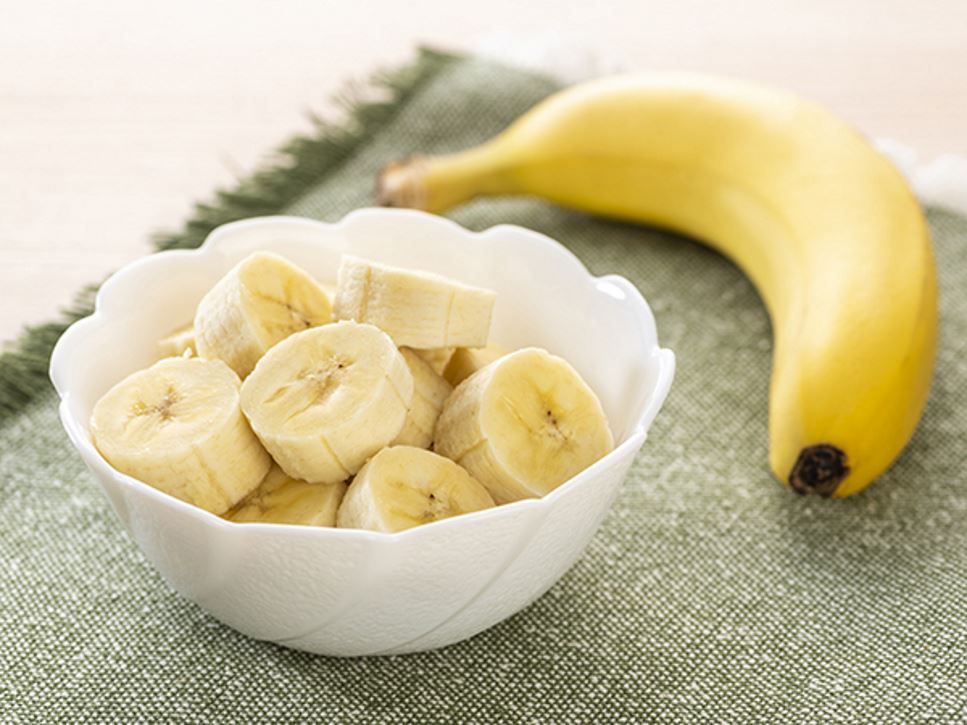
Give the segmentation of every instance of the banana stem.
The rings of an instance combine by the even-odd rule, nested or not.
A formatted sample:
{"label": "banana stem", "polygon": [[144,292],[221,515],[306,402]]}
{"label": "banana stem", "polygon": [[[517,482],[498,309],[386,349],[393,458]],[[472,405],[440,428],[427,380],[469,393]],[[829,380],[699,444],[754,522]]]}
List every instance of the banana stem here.
{"label": "banana stem", "polygon": [[392,163],[382,169],[377,180],[377,203],[382,206],[411,208],[438,213],[463,203],[477,196],[495,193],[512,193],[507,184],[506,172],[498,160],[500,155],[493,152],[491,143],[467,151],[441,156],[414,156],[404,161]]}

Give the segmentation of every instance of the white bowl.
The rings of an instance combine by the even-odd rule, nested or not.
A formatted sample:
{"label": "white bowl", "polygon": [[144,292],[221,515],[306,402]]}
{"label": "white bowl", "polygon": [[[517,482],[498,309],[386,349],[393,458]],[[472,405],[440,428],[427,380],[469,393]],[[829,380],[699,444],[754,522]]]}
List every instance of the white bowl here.
{"label": "white bowl", "polygon": [[[363,209],[334,224],[284,217],[251,219],[218,227],[199,250],[160,252],[125,266],[105,283],[97,296],[95,313],[68,328],[53,351],[50,375],[61,398],[60,417],[73,443],[101,485],[125,528],[173,588],[245,635],[316,653],[347,656],[404,653],[441,647],[465,639],[514,614],[543,594],[578,558],[603,519],[668,392],[674,373],[674,354],[658,346],[653,314],[636,288],[621,276],[594,277],[565,247],[533,231],[504,224],[476,234],[442,218],[409,210]],[[88,423],[94,403],[114,382],[157,359],[156,340],[190,318],[200,297],[236,262],[256,249],[272,250],[292,260],[323,281],[333,281],[341,254],[347,252],[391,264],[438,272],[498,292],[491,338],[507,346],[542,346],[571,362],[599,395],[617,441],[614,451],[542,499],[527,500],[393,534],[269,524],[235,524],[180,501],[113,469],[93,446]]]}

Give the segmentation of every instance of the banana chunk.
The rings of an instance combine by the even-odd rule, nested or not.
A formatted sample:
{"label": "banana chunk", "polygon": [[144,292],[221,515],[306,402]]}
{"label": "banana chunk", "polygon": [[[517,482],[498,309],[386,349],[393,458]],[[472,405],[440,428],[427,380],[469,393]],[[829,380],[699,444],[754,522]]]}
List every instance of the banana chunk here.
{"label": "banana chunk", "polygon": [[434,446],[436,451],[461,465],[486,487],[498,504],[546,494],[610,452],[613,447],[613,438],[599,400],[590,388],[566,361],[538,348],[526,348],[506,355],[475,373],[456,388],[446,403],[437,424]]}
{"label": "banana chunk", "polygon": [[510,352],[510,350],[496,343],[491,343],[482,348],[457,348],[450,358],[443,372],[443,376],[451,385],[456,386],[480,369]]}
{"label": "banana chunk", "polygon": [[427,450],[408,446],[395,446],[382,450],[362,468],[350,486],[337,514],[337,526],[344,528],[356,528],[387,532],[396,532],[434,521],[491,507],[495,504],[487,490],[466,471],[450,460]]}
{"label": "banana chunk", "polygon": [[496,296],[492,291],[467,285],[435,274],[393,267],[345,255],[338,271],[338,285],[334,305],[336,319],[349,319],[373,324],[387,332],[397,345],[424,349],[454,346],[482,346],[487,344],[493,306]]}
{"label": "banana chunk", "polygon": [[345,483],[322,484],[310,483],[289,477],[282,469],[274,465],[256,490],[232,510],[225,514],[225,518],[238,523],[272,523],[328,527],[334,527],[336,523],[336,513],[347,488]]}
{"label": "banana chunk", "polygon": [[442,348],[421,349],[413,348],[409,348],[430,365],[433,370],[439,375],[443,375],[445,369],[456,349],[452,347],[446,347]]}
{"label": "banana chunk", "polygon": [[158,348],[162,357],[180,357],[187,352],[191,356],[196,355],[193,324],[189,323],[174,330],[168,335],[158,341]]}
{"label": "banana chunk", "polygon": [[243,379],[249,374],[263,354],[274,345],[293,333],[330,322],[332,318],[330,302],[324,291],[309,275],[280,256],[265,252],[256,252],[245,258],[220,280],[199,303],[194,320],[196,350],[201,357],[222,359]]}
{"label": "banana chunk", "polygon": [[432,369],[430,365],[414,351],[408,348],[400,348],[400,352],[406,361],[414,381],[414,395],[402,430],[392,444],[407,445],[422,448],[429,448],[432,442],[435,425],[446,400],[452,391],[452,386]]}
{"label": "banana chunk", "polygon": [[113,467],[166,493],[216,514],[222,514],[257,487],[270,467],[271,460],[251,430],[240,409],[238,376],[222,361],[193,358],[167,358],[120,381],[99,400],[92,413],[91,430],[95,446]]}
{"label": "banana chunk", "polygon": [[360,469],[367,459],[395,439],[402,429],[413,398],[414,382],[405,360],[387,335],[372,325],[344,321],[303,331],[290,336],[270,349],[260,360],[241,388],[241,406],[254,431],[279,465],[291,477],[319,483],[333,483],[346,480]]}

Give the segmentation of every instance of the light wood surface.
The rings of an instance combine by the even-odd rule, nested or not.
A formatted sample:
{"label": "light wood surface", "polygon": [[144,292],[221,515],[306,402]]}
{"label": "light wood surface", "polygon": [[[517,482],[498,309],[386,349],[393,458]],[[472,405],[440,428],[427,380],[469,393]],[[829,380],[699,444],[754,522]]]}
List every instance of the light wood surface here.
{"label": "light wood surface", "polygon": [[263,154],[291,133],[306,130],[305,111],[328,112],[326,98],[348,80],[361,78],[374,68],[407,59],[420,41],[454,49],[499,32],[524,40],[555,33],[579,47],[622,59],[626,68],[674,68],[733,74],[783,85],[827,103],[871,135],[893,137],[918,149],[926,157],[945,151],[967,154],[967,3],[963,0],[804,0],[725,2],[685,0],[571,2],[501,0],[473,3],[450,0],[375,0],[353,3],[316,0],[124,2],[120,0],[34,0],[0,5],[0,339],[11,338],[24,323],[48,319],[82,285],[147,252],[150,232],[179,225],[195,200],[253,168]]}

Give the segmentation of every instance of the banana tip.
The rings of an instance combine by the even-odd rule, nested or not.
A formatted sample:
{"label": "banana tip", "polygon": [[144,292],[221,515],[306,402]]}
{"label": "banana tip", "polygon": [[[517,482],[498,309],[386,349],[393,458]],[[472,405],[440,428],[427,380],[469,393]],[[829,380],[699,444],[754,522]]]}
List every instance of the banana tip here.
{"label": "banana tip", "polygon": [[802,449],[789,475],[789,483],[793,490],[802,495],[816,495],[827,497],[833,495],[842,480],[848,475],[850,468],[847,463],[847,454],[836,446],[824,443],[810,446]]}

